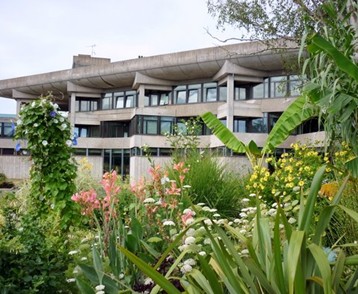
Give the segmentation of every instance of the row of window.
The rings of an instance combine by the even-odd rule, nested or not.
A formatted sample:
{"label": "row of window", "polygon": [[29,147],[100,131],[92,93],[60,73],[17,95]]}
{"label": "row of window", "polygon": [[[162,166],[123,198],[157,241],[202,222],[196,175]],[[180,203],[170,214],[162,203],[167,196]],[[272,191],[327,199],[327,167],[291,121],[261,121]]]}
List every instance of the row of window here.
{"label": "row of window", "polygon": [[[144,106],[159,106],[171,104],[182,104],[201,103],[223,101],[227,101],[227,85],[219,85],[215,82],[197,84],[181,85],[174,87],[171,91],[151,90],[145,90]],[[263,83],[244,83],[235,82],[234,93],[234,100],[240,100],[270,98],[279,98],[299,95],[299,88],[302,83],[298,76],[291,75],[289,76],[267,77]],[[131,90],[127,91],[112,92],[104,94],[103,99],[93,98],[85,98],[77,97],[76,104],[76,111],[90,111],[114,109],[132,108],[138,106],[138,92]]]}
{"label": "row of window", "polygon": [[[135,116],[131,121],[107,121],[101,122],[101,126],[76,125],[75,130],[78,137],[129,137],[135,135],[161,135],[172,134],[174,130],[174,125],[182,133],[186,134],[186,121],[193,118],[189,117],[180,117],[150,116]],[[282,113],[280,112],[274,112],[270,113],[263,113],[263,117],[234,117],[233,131],[236,133],[269,133],[279,118]],[[315,132],[323,130],[317,119],[314,118],[305,122],[292,133],[294,135]],[[210,129],[203,123],[202,123],[197,135],[210,135],[211,133]],[[222,123],[226,125],[226,119],[221,119]]]}

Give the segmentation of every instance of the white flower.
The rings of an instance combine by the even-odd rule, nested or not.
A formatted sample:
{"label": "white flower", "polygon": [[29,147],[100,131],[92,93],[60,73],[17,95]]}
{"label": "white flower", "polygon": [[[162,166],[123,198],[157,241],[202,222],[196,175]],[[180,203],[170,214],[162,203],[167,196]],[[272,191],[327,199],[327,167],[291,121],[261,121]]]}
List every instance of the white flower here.
{"label": "white flower", "polygon": [[17,120],[17,125],[21,125],[22,124],[22,120],[20,119]]}
{"label": "white flower", "polygon": [[241,220],[236,218],[235,220],[234,218],[234,223],[241,223]]}
{"label": "white flower", "polygon": [[87,259],[87,257],[83,257],[82,256],[81,261],[86,261]]}
{"label": "white flower", "polygon": [[145,199],[144,199],[143,203],[154,203],[155,201],[155,199],[151,198],[147,198]]}
{"label": "white flower", "polygon": [[181,269],[181,272],[184,274],[191,271],[192,270],[192,266],[188,264],[184,264]]}
{"label": "white flower", "polygon": [[68,112],[62,111],[59,112],[59,113],[62,117],[67,118],[68,116]]}
{"label": "white flower", "polygon": [[153,283],[153,280],[152,279],[148,277],[148,279],[147,277],[144,281],[144,285],[149,285]]}
{"label": "white flower", "polygon": [[64,130],[67,128],[67,124],[66,123],[62,123],[60,127],[63,131]]}
{"label": "white flower", "polygon": [[169,220],[164,220],[163,222],[163,226],[175,226],[175,223],[173,221]]}
{"label": "white flower", "polygon": [[287,221],[291,224],[292,224],[296,222],[296,219],[292,217]]}
{"label": "white flower", "polygon": [[193,223],[194,223],[195,219],[194,221],[194,218],[190,218],[185,221],[185,225],[187,225],[187,226]]}
{"label": "white flower", "polygon": [[188,229],[188,231],[186,233],[187,236],[194,236],[196,231],[194,228],[192,228]]}
{"label": "white flower", "polygon": [[76,281],[75,278],[68,278],[70,279],[66,279],[67,284],[68,283],[71,283]]}
{"label": "white flower", "polygon": [[97,291],[96,294],[105,294],[105,292],[101,290],[99,291]]}
{"label": "white flower", "polygon": [[217,212],[217,209],[213,208],[214,209],[210,209],[210,212]]}
{"label": "white flower", "polygon": [[165,177],[161,178],[161,184],[163,185],[168,182],[169,182],[169,178],[168,177]]}
{"label": "white flower", "polygon": [[99,285],[98,285],[94,288],[98,291],[100,291],[105,289],[105,285],[101,284]]}
{"label": "white flower", "polygon": [[184,244],[189,245],[196,243],[195,242],[195,238],[192,236],[190,236],[186,238],[184,242]]}
{"label": "white flower", "polygon": [[198,254],[202,256],[206,256],[206,252],[204,251],[200,251]]}
{"label": "white flower", "polygon": [[55,110],[59,108],[58,104],[56,103],[54,103],[53,106]]}
{"label": "white flower", "polygon": [[72,255],[76,254],[80,251],[75,250],[71,251],[67,254]]}
{"label": "white flower", "polygon": [[197,214],[192,210],[189,208],[187,208],[183,210],[183,214],[185,214],[189,213],[193,216]]}
{"label": "white flower", "polygon": [[206,204],[204,203],[199,203],[196,205],[200,206],[204,206]]}
{"label": "white flower", "polygon": [[255,197],[257,195],[255,193],[251,193],[250,195],[249,193],[249,197]]}
{"label": "white flower", "polygon": [[72,146],[72,141],[71,140],[67,140],[66,143],[67,146],[70,147]]}
{"label": "white flower", "polygon": [[191,186],[189,185],[184,185],[183,188],[191,188]]}
{"label": "white flower", "polygon": [[243,218],[248,216],[247,215],[245,212],[242,212],[238,215],[241,215],[239,216]]}
{"label": "white flower", "polygon": [[196,261],[192,258],[190,258],[184,261],[184,265],[188,264],[189,265],[193,266],[196,265]]}
{"label": "white flower", "polygon": [[119,279],[123,279],[124,278],[124,274],[122,273],[120,274],[119,275]]}
{"label": "white flower", "polygon": [[34,128],[35,126],[35,128],[39,126],[39,124],[38,123],[34,123],[33,126]]}
{"label": "white flower", "polygon": [[43,146],[47,146],[48,144],[49,143],[45,140],[42,141]]}
{"label": "white flower", "polygon": [[181,252],[187,249],[188,247],[188,245],[184,244],[178,247],[178,248]]}
{"label": "white flower", "polygon": [[212,215],[214,216],[212,217],[220,217],[220,214],[216,213]]}
{"label": "white flower", "polygon": [[250,201],[248,198],[243,198],[241,201],[241,202],[246,203]]}
{"label": "white flower", "polygon": [[206,238],[204,241],[205,246],[206,245],[210,245],[211,243],[211,242],[210,238]]}
{"label": "white flower", "polygon": [[34,107],[36,105],[34,100],[31,104],[31,107]]}
{"label": "white flower", "polygon": [[206,206],[204,206],[202,210],[205,211],[210,211],[211,210],[210,207]]}
{"label": "white flower", "polygon": [[241,252],[241,254],[246,254],[244,255],[249,254],[249,250],[247,249],[243,249]]}
{"label": "white flower", "polygon": [[211,224],[212,226],[212,221],[209,219],[205,219],[204,222],[205,224],[210,226]]}

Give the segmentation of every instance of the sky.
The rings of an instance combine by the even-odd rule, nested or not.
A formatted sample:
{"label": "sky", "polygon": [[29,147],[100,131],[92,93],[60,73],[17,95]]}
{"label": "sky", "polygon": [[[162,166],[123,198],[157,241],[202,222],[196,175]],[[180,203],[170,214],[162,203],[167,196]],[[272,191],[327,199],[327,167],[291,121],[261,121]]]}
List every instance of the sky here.
{"label": "sky", "polygon": [[[72,68],[73,55],[86,54],[96,57],[110,58],[112,62],[136,58],[140,55],[149,56],[216,46],[224,44],[219,40],[235,38],[237,31],[234,27],[216,28],[217,20],[208,13],[206,0],[52,0],[13,0],[9,1],[1,0],[0,5],[1,16],[0,21],[0,80]],[[14,100],[0,98],[0,113],[16,113],[16,108]],[[226,45],[235,41],[229,41]]]}

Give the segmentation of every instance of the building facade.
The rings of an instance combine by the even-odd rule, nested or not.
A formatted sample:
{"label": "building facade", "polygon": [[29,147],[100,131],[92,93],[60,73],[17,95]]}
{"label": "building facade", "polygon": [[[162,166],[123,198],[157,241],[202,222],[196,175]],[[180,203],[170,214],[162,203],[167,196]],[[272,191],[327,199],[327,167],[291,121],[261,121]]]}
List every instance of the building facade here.
{"label": "building facade", "polygon": [[[259,147],[263,145],[269,132],[281,114],[299,93],[300,78],[295,71],[298,49],[293,46],[283,51],[269,49],[259,41],[174,53],[115,62],[105,58],[96,58],[86,55],[74,56],[72,69],[10,79],[0,81],[0,97],[16,99],[18,113],[22,104],[51,92],[62,111],[69,111],[69,118],[78,137],[75,151],[78,156],[87,156],[94,164],[94,174],[100,176],[103,171],[115,169],[124,176],[129,175],[133,180],[145,174],[149,166],[147,159],[143,156],[141,146],[148,145],[156,162],[163,163],[170,157],[170,145],[164,134],[172,132],[175,123],[184,128],[186,120],[199,116],[205,112],[212,111],[243,142],[255,141]],[[200,136],[200,147],[218,149],[221,153],[222,160],[228,162],[234,170],[247,170],[247,160],[241,155],[236,155],[224,148],[223,144],[203,125]],[[323,133],[318,131],[317,124],[312,120],[300,128],[279,147],[288,149],[292,142],[322,139]],[[14,148],[15,142],[0,135],[0,166],[6,174],[12,166],[6,166],[5,159],[11,156],[19,161],[23,160],[22,156],[15,151],[9,155],[9,149]]]}

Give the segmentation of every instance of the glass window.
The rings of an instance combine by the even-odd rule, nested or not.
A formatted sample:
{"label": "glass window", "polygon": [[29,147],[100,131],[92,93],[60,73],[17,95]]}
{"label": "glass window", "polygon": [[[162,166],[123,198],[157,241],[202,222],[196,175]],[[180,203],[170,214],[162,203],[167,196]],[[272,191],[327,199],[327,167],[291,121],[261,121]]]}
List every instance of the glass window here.
{"label": "glass window", "polygon": [[126,103],[125,107],[128,108],[134,107],[134,96],[132,95],[130,95],[126,97]]}
{"label": "glass window", "polygon": [[160,97],[160,105],[165,105],[169,104],[169,95],[167,94],[161,94]]}
{"label": "glass window", "polygon": [[263,84],[259,84],[253,87],[253,98],[255,99],[259,99],[264,98],[264,86]]}
{"label": "glass window", "polygon": [[215,88],[206,88],[205,97],[204,96],[205,101],[209,102],[216,101],[217,101],[217,89]]}
{"label": "glass window", "polygon": [[234,122],[234,132],[245,133],[247,132],[247,121],[244,119],[235,119]]}
{"label": "glass window", "polygon": [[199,90],[197,89],[193,90],[189,90],[188,104],[189,103],[194,103],[198,102],[199,98]]}
{"label": "glass window", "polygon": [[276,77],[272,77],[270,78],[271,84],[271,89],[270,97],[276,97],[280,98],[281,97],[285,97],[287,93],[287,77],[285,76],[278,76]]}
{"label": "glass window", "polygon": [[4,134],[3,132],[4,137],[12,137],[14,135],[14,131],[12,125],[13,124],[9,122],[5,122],[4,124],[3,122]]}
{"label": "glass window", "polygon": [[76,100],[75,103],[75,112],[79,112],[80,110],[80,101]]}
{"label": "glass window", "polygon": [[144,96],[144,106],[149,106],[150,104],[150,97],[148,96]]}
{"label": "glass window", "polygon": [[102,100],[102,109],[112,109],[112,93],[107,93]]}
{"label": "glass window", "polygon": [[171,134],[172,132],[174,119],[170,117],[169,118],[161,117],[160,132],[160,134],[167,134],[167,133]]}
{"label": "glass window", "polygon": [[94,111],[98,110],[98,101],[91,101],[91,110]]}
{"label": "glass window", "polygon": [[158,95],[156,94],[151,94],[151,105],[153,106],[157,106],[158,104]]}
{"label": "glass window", "polygon": [[265,117],[261,118],[255,118],[251,120],[250,132],[253,133],[266,133],[267,131],[267,118]]}
{"label": "glass window", "polygon": [[221,101],[226,101],[227,99],[227,87],[225,86],[221,86],[219,89],[219,96],[220,94],[219,99]]}
{"label": "glass window", "polygon": [[177,91],[177,96],[176,103],[179,104],[185,104],[186,102],[186,91]]}
{"label": "glass window", "polygon": [[80,103],[80,107],[81,111],[89,111],[90,109],[90,101],[86,100],[81,100]]}
{"label": "glass window", "polygon": [[204,96],[203,98],[204,102],[210,102],[217,101],[217,83],[205,83],[203,84],[204,92]]}
{"label": "glass window", "polygon": [[158,121],[157,117],[143,117],[143,134],[157,134],[158,132]]}
{"label": "glass window", "polygon": [[240,87],[235,87],[235,100],[245,100],[247,99],[246,92],[246,88]]}
{"label": "glass window", "polygon": [[120,97],[116,97],[116,108],[124,108],[124,96],[118,96]]}
{"label": "glass window", "polygon": [[88,149],[88,155],[91,156],[102,156],[102,149]]}

